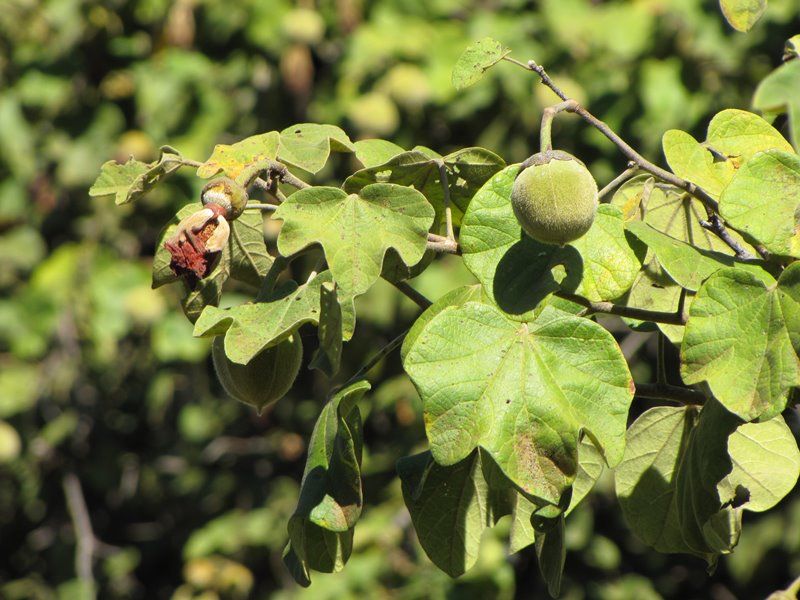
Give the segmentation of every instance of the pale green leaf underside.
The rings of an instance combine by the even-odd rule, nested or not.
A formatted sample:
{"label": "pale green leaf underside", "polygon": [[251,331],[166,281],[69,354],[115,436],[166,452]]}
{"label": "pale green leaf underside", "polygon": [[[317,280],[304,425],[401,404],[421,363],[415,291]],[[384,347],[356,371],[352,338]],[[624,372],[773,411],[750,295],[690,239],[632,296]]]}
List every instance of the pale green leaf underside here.
{"label": "pale green leaf underside", "polygon": [[303,169],[311,173],[317,173],[324,167],[332,151],[341,152],[353,152],[356,148],[345,132],[341,129],[333,125],[309,123],[302,123],[287,128],[280,132],[280,139],[277,156],[280,161]]}
{"label": "pale green leaf underside", "polygon": [[563,248],[535,241],[523,232],[513,212],[509,198],[519,166],[510,166],[492,177],[478,192],[471,202],[463,221],[460,236],[465,264],[478,279],[494,302],[507,313],[524,317],[548,294],[559,289],[579,294],[593,300],[610,300],[622,296],[631,286],[640,267],[639,261],[625,238],[621,213],[616,207],[601,204],[594,224],[586,235]]}
{"label": "pale green leaf underside", "polygon": [[510,53],[510,49],[503,47],[501,43],[491,38],[487,37],[468,46],[457,60],[452,73],[452,84],[459,91],[479,81],[486,70],[501,60]]}
{"label": "pale green leaf underside", "polygon": [[[646,175],[640,175],[627,182],[617,190],[610,202],[622,211],[624,222],[642,220],[663,233],[704,250],[713,250],[720,253],[732,255],[733,251],[722,240],[700,225],[700,220],[708,218],[701,202],[677,188],[662,184],[656,187],[654,179]],[[735,231],[731,231],[731,236],[748,250],[752,250]],[[649,179],[651,183],[649,195],[644,193]]]}
{"label": "pale green leaf underside", "polygon": [[215,146],[211,156],[197,169],[197,175],[202,178],[209,178],[220,172],[232,179],[236,179],[243,170],[265,160],[274,160],[277,155],[280,136],[277,130],[252,136],[231,145],[219,144]]}
{"label": "pale green leaf underside", "polygon": [[656,256],[660,265],[669,276],[680,286],[690,291],[697,291],[704,280],[720,269],[727,267],[734,267],[746,270],[767,280],[773,279],[762,269],[756,264],[737,260],[727,255],[711,251],[703,250],[669,236],[640,221],[633,221],[626,224],[627,229],[651,249]]}
{"label": "pale green leaf underside", "polygon": [[416,147],[412,151],[393,154],[380,164],[370,165],[348,177],[342,186],[347,193],[357,193],[365,186],[374,183],[392,183],[412,187],[422,193],[435,208],[437,216],[437,223],[441,224],[444,220],[444,194],[438,160],[446,167],[453,223],[458,226],[469,203],[474,195],[489,178],[505,166],[504,160],[491,151],[481,148],[465,148],[443,157],[437,155],[421,147]]}
{"label": "pale green leaf underside", "polygon": [[756,22],[760,19],[767,7],[767,0],[720,0],[720,4],[723,14],[730,25],[735,29],[741,32],[746,32],[750,30]]}
{"label": "pale green leaf underside", "polygon": [[577,470],[577,444],[580,431],[585,429],[600,446],[608,463],[613,465],[622,457],[626,416],[632,396],[632,382],[625,362],[613,338],[602,327],[590,321],[547,307],[530,323],[513,322],[491,305],[469,302],[461,306],[445,308],[427,323],[406,355],[404,366],[422,396],[428,438],[435,461],[445,466],[457,463],[479,446],[487,450],[509,479],[524,492],[549,504],[558,504],[565,490],[573,483]]}
{"label": "pale green leaf underside", "polygon": [[458,577],[471,568],[477,559],[482,532],[492,524],[489,485],[484,476],[480,451],[476,450],[463,460],[449,466],[441,466],[433,461],[429,452],[401,459],[396,466],[402,483],[403,497],[412,519],[419,541],[429,558],[441,569],[452,577]]}
{"label": "pale green leaf underside", "polygon": [[354,145],[356,157],[366,169],[383,164],[399,154],[406,152],[403,148],[391,142],[381,139],[367,139],[356,141]]}
{"label": "pale green leaf underside", "polygon": [[136,200],[142,196],[181,166],[181,156],[177,151],[167,145],[160,149],[160,156],[158,160],[149,164],[142,163],[131,158],[125,163],[120,164],[112,160],[107,162],[102,165],[100,174],[89,190],[89,196],[96,197],[114,196],[115,204],[119,205]]}
{"label": "pale green leaf underside", "polygon": [[795,154],[778,150],[770,150],[756,155],[740,169],[720,199],[720,213],[732,226],[756,239],[771,252],[783,256],[800,257],[800,158]]}
{"label": "pale green leaf underside", "polygon": [[365,187],[357,194],[349,194],[334,187],[317,187],[301,190],[290,196],[275,212],[274,217],[285,221],[278,239],[279,252],[287,256],[313,244],[321,244],[334,279],[340,287],[353,296],[365,293],[380,276],[384,256],[389,248],[394,248],[405,264],[413,265],[421,259],[426,249],[428,232],[434,220],[434,210],[422,194],[412,188],[391,184],[374,184]]}
{"label": "pale green leaf underside", "polygon": [[664,406],[649,409],[632,424],[627,433],[627,443],[623,460],[615,470],[615,487],[623,514],[629,526],[641,540],[658,551],[667,553],[690,552],[681,535],[675,500],[675,481],[685,441],[692,426],[697,417],[695,409]]}
{"label": "pale green leaf underside", "polygon": [[718,486],[722,501],[733,500],[738,494],[747,499],[741,508],[759,513],[773,507],[793,489],[800,474],[800,454],[794,436],[780,414],[774,418],[764,422],[742,424],[728,439],[728,449],[733,465],[733,470]]}
{"label": "pale green leaf underside", "polygon": [[338,372],[341,360],[341,355],[343,343],[343,328],[342,309],[338,299],[336,288],[332,281],[321,285],[320,315],[318,327],[319,345],[308,368],[321,369],[328,377],[332,377]]}
{"label": "pale green leaf underside", "polygon": [[800,263],[795,263],[783,272],[776,285],[766,287],[763,280],[750,273],[735,269],[719,270],[703,284],[693,302],[681,349],[681,373],[684,381],[690,384],[706,381],[715,397],[730,411],[747,421],[776,415],[784,409],[790,388],[800,385],[800,362],[796,354],[800,348]]}

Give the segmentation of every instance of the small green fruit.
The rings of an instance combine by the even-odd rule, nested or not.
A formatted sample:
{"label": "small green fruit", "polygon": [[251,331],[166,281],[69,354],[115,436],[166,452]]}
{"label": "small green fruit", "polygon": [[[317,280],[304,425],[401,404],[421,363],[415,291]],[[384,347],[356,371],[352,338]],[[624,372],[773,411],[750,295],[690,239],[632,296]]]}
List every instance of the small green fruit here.
{"label": "small green fruit", "polygon": [[513,185],[511,197],[514,213],[524,231],[531,237],[543,243],[563,245],[579,238],[588,231],[594,220],[598,204],[598,187],[592,175],[580,160],[566,152],[552,150],[536,154],[525,161]]}
{"label": "small green fruit", "polygon": [[239,217],[243,212],[247,204],[249,198],[246,189],[238,183],[227,177],[220,177],[212,180],[205,185],[201,193],[201,201],[204,206],[210,204],[216,204],[222,206],[226,212],[225,217],[229,222]]}
{"label": "small green fruit", "polygon": [[227,393],[232,397],[257,409],[259,413],[267,406],[275,402],[285,395],[292,386],[298,373],[302,360],[302,345],[299,335],[296,333],[285,340],[272,347],[265,349],[244,365],[232,362],[225,354],[223,336],[216,337],[212,345],[212,359],[218,379]]}

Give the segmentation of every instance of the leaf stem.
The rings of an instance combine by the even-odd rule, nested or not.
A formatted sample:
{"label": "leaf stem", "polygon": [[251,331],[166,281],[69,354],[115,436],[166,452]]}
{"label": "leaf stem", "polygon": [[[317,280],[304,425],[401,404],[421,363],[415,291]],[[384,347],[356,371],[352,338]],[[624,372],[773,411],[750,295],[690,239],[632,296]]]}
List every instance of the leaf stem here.
{"label": "leaf stem", "polygon": [[657,339],[658,344],[657,347],[657,359],[656,382],[661,385],[666,385],[667,381],[665,361],[666,341],[666,336],[659,330],[657,333],[658,338]]}
{"label": "leaf stem", "polygon": [[573,100],[567,100],[558,104],[546,107],[543,112],[541,120],[540,131],[540,150],[542,153],[552,151],[552,123],[556,115],[561,112],[571,110],[577,103]]}
{"label": "leaf stem", "polygon": [[366,363],[343,384],[335,389],[340,390],[349,386],[365,376],[370,370],[395,349],[401,345],[408,332],[405,331],[393,339],[383,347]]}
{"label": "leaf stem", "polygon": [[557,292],[556,295],[567,300],[580,304],[588,309],[588,312],[611,314],[623,317],[633,318],[638,320],[677,325],[685,325],[687,320],[686,316],[682,310],[671,312],[654,311],[633,307],[618,305],[605,301],[598,302],[589,300],[580,296],[564,292]]}
{"label": "leaf stem", "polygon": [[635,397],[660,400],[672,400],[689,405],[702,405],[706,400],[706,396],[701,392],[689,388],[661,383],[637,383],[635,386]]}
{"label": "leaf stem", "polygon": [[639,167],[632,161],[628,161],[628,168],[615,178],[599,191],[598,195],[598,199],[601,200],[610,193],[639,172]]}
{"label": "leaf stem", "polygon": [[278,205],[265,203],[248,203],[244,210],[260,210],[266,212],[272,212],[278,209]]}
{"label": "leaf stem", "polygon": [[397,282],[391,282],[397,289],[410,299],[415,302],[418,306],[424,310],[431,306],[432,302],[406,282],[404,281],[399,281]]}
{"label": "leaf stem", "polygon": [[436,252],[442,253],[461,254],[460,248],[456,240],[441,236],[432,233],[428,233],[427,248]]}
{"label": "leaf stem", "polygon": [[443,190],[444,206],[446,225],[446,235],[448,240],[455,242],[455,238],[453,226],[450,191],[446,165],[443,160],[437,158],[436,163],[438,167],[440,178],[440,182]]}
{"label": "leaf stem", "polygon": [[[723,224],[718,214],[710,213],[708,221],[699,220],[700,225],[704,228],[714,233],[736,253],[736,256],[742,259],[754,259],[755,257],[736,241],[730,234]],[[769,259],[769,253],[761,247],[756,248],[764,259]]]}

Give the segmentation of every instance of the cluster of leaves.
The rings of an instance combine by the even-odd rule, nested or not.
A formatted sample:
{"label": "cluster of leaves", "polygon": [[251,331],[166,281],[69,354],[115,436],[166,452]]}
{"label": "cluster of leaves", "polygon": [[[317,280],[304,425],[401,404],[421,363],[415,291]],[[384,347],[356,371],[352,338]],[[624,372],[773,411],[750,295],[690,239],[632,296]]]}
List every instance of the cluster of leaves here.
{"label": "cluster of leaves", "polygon": [[[705,143],[678,129],[663,134],[663,150],[673,174],[666,178],[643,158],[633,161],[646,174],[626,182],[600,210],[590,231],[564,248],[540,243],[523,234],[510,205],[511,190],[519,169],[487,150],[474,147],[443,156],[421,146],[410,151],[378,138],[353,143],[343,131],[331,125],[302,124],[217,147],[204,163],[174,159],[197,167],[197,176],[262,174],[272,219],[281,220],[276,260],[270,259],[255,221],[234,222],[232,239],[217,269],[198,290],[187,284],[183,307],[198,337],[223,336],[226,355],[242,365],[311,322],[319,327],[319,347],[310,365],[336,377],[343,346],[355,330],[354,298],[364,294],[382,277],[396,284],[426,268],[425,255],[449,241],[479,284],[453,289],[433,304],[412,294],[425,309],[404,338],[402,364],[421,396],[430,451],[398,462],[404,499],[422,547],[437,566],[456,577],[474,565],[483,529],[511,515],[511,552],[535,544],[541,572],[552,595],[559,594],[565,554],[565,517],[588,494],[605,466],[614,468],[620,504],[635,534],[659,551],[692,553],[713,565],[739,542],[743,510],[765,512],[791,491],[800,475],[800,451],[782,416],[794,388],[800,386],[800,236],[796,219],[800,189],[800,159],[781,133],[757,114],[727,109],[711,119]],[[289,542],[283,559],[297,582],[309,586],[312,571],[340,571],[352,552],[354,529],[362,511],[362,424],[358,403],[370,389],[361,370],[329,398],[313,431],[297,509],[288,524]],[[637,389],[618,343],[592,316],[601,311],[639,318],[634,327],[672,326],[662,334],[679,348],[681,378],[697,390],[656,381],[655,398],[683,400],[686,407],[652,407],[628,427],[628,415]],[[153,164],[108,162],[90,193],[126,202],[168,173],[163,157]],[[510,54],[507,49],[489,37],[467,48],[453,70],[453,84],[462,90]],[[338,187],[310,186],[289,171],[320,172],[334,151],[352,153],[362,166]],[[262,285],[254,302],[218,309],[224,280],[238,273],[241,280]],[[323,251],[305,283],[275,283],[292,260],[313,247]],[[154,264],[154,286],[171,281],[166,248],[158,247]],[[716,228],[697,216],[701,206]]]}
{"label": "cluster of leaves", "polygon": [[[156,146],[167,139],[189,156],[204,156],[214,143],[307,120],[344,123],[360,136],[382,134],[409,148],[421,141],[452,154],[455,145],[475,143],[500,149],[510,162],[525,158],[539,108],[555,99],[545,88],[506,69],[489,72],[490,83],[458,93],[450,85],[450,69],[467,42],[487,34],[501,36],[521,56],[535,56],[554,68],[557,81],[651,154],[662,129],[676,125],[693,132],[708,110],[749,104],[749,91],[765,74],[795,14],[792,1],[772,0],[760,26],[746,37],[731,37],[714,8],[699,0],[637,3],[545,2],[536,4],[507,0],[485,13],[483,2],[435,1],[320,2],[317,11],[299,10],[289,0],[226,2],[10,0],[0,17],[0,242],[7,265],[0,272],[0,500],[2,596],[32,597],[74,593],[73,536],[62,484],[66,472],[80,475],[97,537],[95,576],[106,594],[148,597],[176,587],[184,560],[186,585],[178,593],[235,594],[249,586],[262,592],[285,586],[278,561],[298,487],[281,475],[301,473],[302,443],[294,432],[310,432],[326,382],[317,372],[304,372],[287,402],[259,420],[223,399],[202,363],[208,352],[207,340],[190,338],[191,326],[170,307],[185,295],[180,284],[149,291],[151,254],[159,228],[204,182],[177,171],[137,199],[136,210],[113,210],[104,202],[86,202],[86,192],[102,162],[112,156],[123,165],[132,153],[160,178],[177,165],[173,150]],[[361,405],[368,448],[362,459],[367,508],[360,518],[347,573],[315,585],[309,594],[373,594],[386,590],[412,597],[461,593],[511,595],[516,585],[540,585],[525,578],[532,556],[521,551],[510,564],[503,559],[507,519],[485,533],[478,563],[455,583],[428,564],[405,524],[400,486],[389,485],[395,457],[420,451],[421,409],[407,380],[390,378],[399,366],[391,362],[372,372],[371,402]],[[671,570],[616,530],[607,471],[594,503],[600,535],[592,535],[592,510],[579,506],[565,526],[572,573],[593,572],[595,580],[587,594],[602,598],[654,596],[651,583],[617,574],[621,553],[653,577]],[[402,331],[415,310],[381,280],[356,300],[360,331],[342,354],[340,372],[349,373],[375,348]],[[750,557],[798,550],[780,535],[794,526],[794,513],[773,511],[741,534]],[[604,138],[566,119],[558,125],[600,179],[618,164]],[[759,88],[754,106],[767,114],[791,112],[796,64],[789,61]],[[412,284],[431,298],[475,279],[447,257],[435,261]],[[737,585],[777,585],[788,573],[737,553],[728,562]],[[229,270],[222,306],[235,305],[253,296],[254,273],[268,265]],[[360,119],[371,107],[386,108],[390,119],[378,125]],[[328,164],[314,179],[325,184],[350,156]],[[290,266],[297,280],[304,283],[309,265],[303,257]],[[250,213],[236,227],[244,238],[257,215]],[[656,585],[665,596],[675,580],[661,578]],[[137,194],[149,185],[144,177],[130,190]],[[274,230],[267,229],[267,245],[273,255]],[[311,20],[311,33],[294,26]],[[661,324],[663,331],[680,332],[681,327]],[[633,358],[632,371],[647,367]],[[236,566],[250,565],[256,578]]]}

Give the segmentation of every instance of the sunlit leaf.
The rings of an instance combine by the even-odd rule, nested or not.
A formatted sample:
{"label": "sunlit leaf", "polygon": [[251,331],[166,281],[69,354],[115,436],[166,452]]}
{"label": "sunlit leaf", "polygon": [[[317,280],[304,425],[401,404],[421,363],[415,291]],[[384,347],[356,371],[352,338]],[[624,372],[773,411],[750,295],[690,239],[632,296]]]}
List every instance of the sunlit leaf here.
{"label": "sunlit leaf", "polygon": [[277,157],[280,134],[276,131],[252,136],[231,145],[219,144],[215,146],[212,154],[197,170],[197,175],[202,178],[209,178],[220,172],[233,179],[237,178],[243,170],[266,160],[273,160]]}
{"label": "sunlit leaf", "polygon": [[421,259],[427,246],[427,234],[434,218],[434,211],[422,194],[410,188],[392,184],[374,184],[365,187],[358,193],[349,194],[337,188],[317,187],[301,190],[290,196],[274,214],[275,218],[285,220],[278,239],[279,252],[287,256],[317,242],[323,247],[334,280],[348,293],[356,295],[366,292],[379,277],[384,256],[389,248],[394,248],[406,265],[413,265]]}
{"label": "sunlit leaf", "polygon": [[520,490],[555,506],[576,477],[578,433],[586,430],[612,465],[621,460],[627,411],[632,395],[632,384],[627,366],[612,336],[596,323],[547,307],[530,323],[513,322],[491,305],[470,302],[444,309],[426,324],[406,355],[404,365],[422,396],[427,434],[434,459],[443,466],[458,463],[479,446],[487,450],[506,475]]}
{"label": "sunlit leaf", "polygon": [[753,26],[761,17],[765,11],[767,6],[767,0],[720,0],[720,4],[723,14],[730,25],[735,29],[742,32],[748,32]]}
{"label": "sunlit leaf", "polygon": [[769,150],[756,155],[741,168],[724,192],[720,201],[720,213],[732,226],[756,239],[772,253],[783,256],[800,257],[800,189],[800,158],[796,154],[777,150]]}
{"label": "sunlit leaf", "polygon": [[486,70],[494,65],[510,53],[510,49],[504,48],[500,42],[488,37],[468,46],[457,60],[452,73],[452,84],[458,90],[462,90],[480,80]]}
{"label": "sunlit leaf", "polygon": [[701,287],[692,304],[681,350],[681,373],[685,383],[706,382],[717,399],[730,411],[747,421],[758,418],[765,419],[780,413],[785,407],[790,388],[800,385],[800,362],[797,355],[800,349],[800,264],[796,262],[782,273],[776,284],[767,285],[763,279],[743,270],[727,268],[716,272]]}
{"label": "sunlit leaf", "polygon": [[341,152],[355,152],[355,147],[345,132],[338,127],[330,125],[311,123],[301,123],[287,128],[280,132],[280,144],[276,155],[280,161],[290,165],[298,167],[312,173],[316,173],[324,167],[332,151]]}

